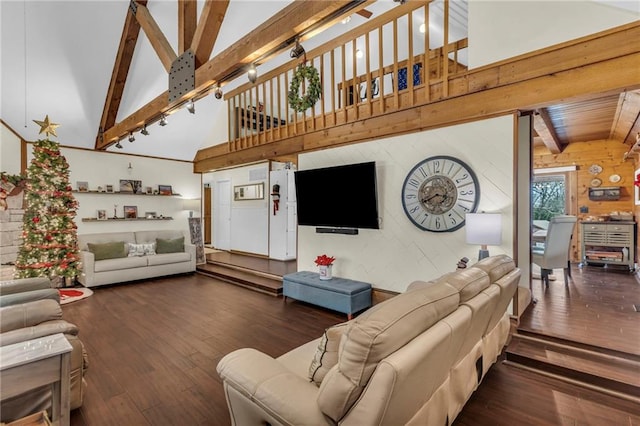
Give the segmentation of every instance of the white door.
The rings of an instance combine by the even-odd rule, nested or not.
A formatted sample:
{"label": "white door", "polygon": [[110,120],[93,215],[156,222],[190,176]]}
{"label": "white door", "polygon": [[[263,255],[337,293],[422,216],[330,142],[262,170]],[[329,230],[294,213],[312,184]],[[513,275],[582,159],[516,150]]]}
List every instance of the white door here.
{"label": "white door", "polygon": [[215,248],[222,250],[230,250],[231,246],[231,184],[230,180],[216,181],[213,199],[213,244]]}

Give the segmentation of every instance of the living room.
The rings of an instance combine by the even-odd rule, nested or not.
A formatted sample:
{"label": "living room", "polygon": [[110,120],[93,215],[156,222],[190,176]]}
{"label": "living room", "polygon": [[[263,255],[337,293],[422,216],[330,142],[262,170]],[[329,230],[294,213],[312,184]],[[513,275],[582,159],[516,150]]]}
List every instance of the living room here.
{"label": "living room", "polygon": [[[378,180],[378,205],[381,220],[379,230],[360,229],[358,236],[317,234],[314,227],[297,226],[296,251],[297,271],[315,270],[314,258],[323,253],[336,257],[333,274],[372,283],[376,289],[401,293],[415,280],[429,280],[454,270],[460,258],[467,257],[474,264],[478,257],[478,246],[466,244],[464,231],[439,233],[422,232],[408,220],[401,202],[402,183],[414,165],[429,157],[444,155],[458,159],[470,165],[478,178],[483,195],[477,211],[500,212],[502,216],[502,243],[490,246],[491,254],[506,254],[517,259],[524,276],[520,284],[525,294],[529,287],[529,222],[517,219],[528,214],[522,194],[528,192],[530,167],[526,166],[531,148],[516,133],[524,128],[516,113],[492,115],[447,126],[424,126],[427,130],[375,138],[357,143],[299,152],[294,166],[299,170],[375,161]],[[216,176],[230,172],[223,167],[195,173],[197,150],[204,152],[211,145],[226,141],[228,122],[225,108],[216,110],[214,122],[217,127],[192,147],[185,141],[184,151],[174,158],[164,153],[167,145],[158,145],[157,151],[136,132],[134,143],[123,140],[124,150],[112,147],[109,153],[68,145],[63,135],[64,119],[60,131],[61,149],[71,167],[70,180],[76,192],[78,183],[87,183],[89,192],[75,194],[80,203],[77,225],[79,234],[164,229],[178,229],[188,235],[188,210],[184,208],[183,199],[203,199],[203,184],[210,183],[215,190]],[[3,117],[2,170],[17,174],[32,159],[27,143],[25,153],[20,151],[23,140],[33,140],[33,130],[22,132],[23,117],[7,120]],[[549,45],[589,34],[637,20],[637,15],[612,9],[613,18],[599,20],[586,11],[574,25],[581,30],[559,35],[548,29]],[[268,257],[268,228],[262,226],[257,233],[242,236],[240,245],[230,249]],[[184,110],[171,116],[167,127],[149,126],[153,135],[189,119],[196,120],[213,107],[198,100],[196,116]],[[143,188],[150,187],[152,196],[109,194],[108,185],[120,188],[121,180],[138,182]],[[317,335],[333,321],[340,322],[339,318],[321,310],[318,326],[287,345],[294,347]],[[243,155],[237,152],[228,156],[234,172],[240,175],[256,168],[272,166],[271,162],[255,163],[253,156],[243,163],[235,163]],[[107,218],[124,217],[126,207],[135,207],[136,216],[156,219],[152,221],[98,221],[99,211],[104,210]],[[272,213],[271,182],[264,178],[266,197],[259,204],[260,214],[268,218]],[[620,174],[627,188],[634,179],[632,161],[622,163]],[[490,7],[472,14],[474,5],[469,12],[469,24],[493,12]],[[48,111],[38,111],[43,116],[27,117],[41,120],[46,113],[56,122],[58,115],[53,107]],[[183,277],[193,285],[192,291],[204,285],[202,278]],[[113,295],[117,286],[96,290],[97,295]],[[167,196],[153,196],[161,187],[171,187]],[[325,197],[328,210],[340,207],[332,204],[330,192]],[[538,48],[521,43],[516,47],[524,52]],[[287,307],[302,316],[315,316],[301,309]],[[488,55],[479,62],[490,63],[499,58]],[[238,178],[231,186],[247,184],[248,179]],[[174,140],[190,139],[189,134],[177,136],[173,133]],[[519,54],[506,48],[505,58]],[[239,208],[250,205],[248,200],[237,204]],[[136,150],[148,150],[144,155],[136,155]],[[636,82],[626,88],[636,89],[640,82]],[[94,97],[103,97],[105,90],[100,90]],[[91,113],[94,118],[100,114],[93,109]],[[258,239],[262,245],[255,250]],[[243,228],[243,222],[234,225]]]}

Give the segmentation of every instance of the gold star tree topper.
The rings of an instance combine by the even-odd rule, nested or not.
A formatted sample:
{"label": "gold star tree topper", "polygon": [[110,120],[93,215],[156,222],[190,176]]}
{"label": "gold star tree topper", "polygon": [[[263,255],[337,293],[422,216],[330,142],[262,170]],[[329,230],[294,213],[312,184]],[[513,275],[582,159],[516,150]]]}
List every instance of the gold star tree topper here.
{"label": "gold star tree topper", "polygon": [[50,122],[48,115],[47,114],[44,120],[45,121],[32,120],[41,127],[39,134],[41,134],[44,132],[47,137],[51,134],[57,137],[56,130],[56,128],[60,126],[60,125],[56,123]]}

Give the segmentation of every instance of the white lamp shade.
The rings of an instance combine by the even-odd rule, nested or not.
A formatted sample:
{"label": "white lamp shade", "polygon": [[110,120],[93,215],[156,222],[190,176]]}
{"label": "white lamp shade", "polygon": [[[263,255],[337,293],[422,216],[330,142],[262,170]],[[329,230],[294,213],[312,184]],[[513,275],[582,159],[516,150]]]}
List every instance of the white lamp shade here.
{"label": "white lamp shade", "polygon": [[200,199],[184,199],[183,202],[183,210],[198,211],[200,211]]}
{"label": "white lamp shade", "polygon": [[500,213],[470,213],[466,215],[465,223],[466,235],[466,242],[469,244],[484,245],[500,245],[502,241],[502,222]]}

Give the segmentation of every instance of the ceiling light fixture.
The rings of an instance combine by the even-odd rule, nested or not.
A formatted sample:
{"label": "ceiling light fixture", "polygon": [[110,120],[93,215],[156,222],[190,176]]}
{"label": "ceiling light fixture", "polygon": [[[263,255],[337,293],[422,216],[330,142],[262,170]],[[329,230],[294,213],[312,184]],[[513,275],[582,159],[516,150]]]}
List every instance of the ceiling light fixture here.
{"label": "ceiling light fixture", "polygon": [[360,59],[364,56],[364,54],[360,49],[356,49],[356,54],[355,52],[356,58]]}
{"label": "ceiling light fixture", "polygon": [[164,114],[162,114],[160,119],[159,124],[161,126],[166,126],[168,124],[167,120],[167,116]]}
{"label": "ceiling light fixture", "polygon": [[214,91],[214,95],[216,99],[222,99],[223,95],[223,92],[218,83]]}
{"label": "ceiling light fixture", "polygon": [[255,83],[257,79],[258,74],[257,73],[257,69],[255,66],[255,64],[251,64],[248,70],[247,74],[248,78],[251,83]]}
{"label": "ceiling light fixture", "polygon": [[427,24],[423,23],[419,26],[419,29],[420,33],[425,33],[426,31],[426,25]]}
{"label": "ceiling light fixture", "polygon": [[128,138],[129,143],[130,142],[131,143],[135,141],[135,137],[131,131]]}
{"label": "ceiling light fixture", "polygon": [[147,125],[145,124],[140,132],[143,135],[148,136],[150,134],[147,129]]}
{"label": "ceiling light fixture", "polygon": [[346,24],[350,22],[351,18],[351,16],[348,16],[341,20],[342,25],[343,24]]}
{"label": "ceiling light fixture", "polygon": [[124,147],[120,144],[120,141],[118,141],[115,145],[116,148],[121,149]]}
{"label": "ceiling light fixture", "polygon": [[190,114],[195,114],[195,105],[193,99],[188,99],[190,100],[186,103],[186,107]]}
{"label": "ceiling light fixture", "polygon": [[293,58],[298,58],[306,54],[304,47],[299,43],[299,39],[297,38],[296,37],[295,45],[290,52],[290,57]]}

